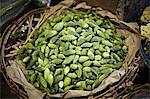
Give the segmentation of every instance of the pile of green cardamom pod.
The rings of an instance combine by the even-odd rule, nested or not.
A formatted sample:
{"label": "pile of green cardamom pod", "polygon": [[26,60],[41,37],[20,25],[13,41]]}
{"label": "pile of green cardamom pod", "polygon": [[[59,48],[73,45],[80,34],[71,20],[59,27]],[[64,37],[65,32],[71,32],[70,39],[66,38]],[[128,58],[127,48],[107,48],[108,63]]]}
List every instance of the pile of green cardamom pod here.
{"label": "pile of green cardamom pod", "polygon": [[94,89],[98,87],[103,80],[112,72],[116,69],[120,68],[124,60],[128,50],[127,46],[124,43],[124,38],[116,34],[115,26],[111,22],[108,18],[104,18],[97,16],[93,14],[89,11],[85,12],[79,12],[75,10],[65,10],[60,15],[56,17],[51,20],[48,20],[46,24],[33,34],[33,36],[28,42],[28,43],[23,46],[18,50],[18,54],[16,58],[24,65],[29,72],[26,76],[27,80],[31,83],[37,88],[44,91],[44,92],[53,93],[65,92],[69,90],[85,90],[89,91]]}

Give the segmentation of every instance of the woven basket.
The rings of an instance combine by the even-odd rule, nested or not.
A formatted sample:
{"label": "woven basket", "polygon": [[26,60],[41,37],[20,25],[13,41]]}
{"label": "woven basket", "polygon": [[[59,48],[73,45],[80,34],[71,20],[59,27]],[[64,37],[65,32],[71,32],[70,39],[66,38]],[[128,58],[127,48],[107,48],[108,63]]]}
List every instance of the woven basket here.
{"label": "woven basket", "polygon": [[[34,32],[38,28],[43,25],[46,20],[49,19],[53,18],[55,15],[59,15],[62,10],[68,8],[75,5],[71,0],[67,0],[53,7],[34,10],[26,14],[17,20],[7,27],[3,34],[2,40],[1,53],[1,62],[2,73],[4,77],[12,92],[16,94],[19,98],[23,98],[24,99],[29,98],[27,93],[23,86],[16,82],[10,77],[9,76],[7,72],[7,68],[10,64],[10,59],[11,61],[16,54],[17,53],[13,50],[15,49],[19,46],[27,42],[29,40],[25,38],[28,37],[26,36],[31,37]],[[120,97],[120,94],[118,94],[120,88],[133,85],[132,84],[132,82],[135,78],[136,77],[140,67],[139,66],[139,65],[141,61],[141,55],[140,57],[138,50],[132,61],[126,70],[126,74],[118,81],[108,86],[102,90],[94,94],[83,97],[84,98],[107,98],[111,97],[115,98]],[[24,24],[27,24],[28,22],[28,28],[27,28],[25,33],[19,34],[17,38],[15,39],[13,38],[15,33],[17,33],[16,31],[21,28]],[[126,28],[127,29],[131,31],[136,33],[137,31],[129,25],[121,21],[120,21]],[[75,7],[78,9],[82,9],[83,7],[85,11],[86,10],[91,9],[90,6],[84,5],[83,4],[81,8],[80,6],[79,8],[80,4]],[[116,21],[117,20],[115,16],[109,12],[110,13],[105,13],[103,17],[111,15],[112,20]],[[99,11],[103,13],[107,11],[103,11],[101,8],[92,8],[92,10],[97,11]],[[49,96],[46,95],[44,96],[49,98]],[[51,12],[50,14],[48,13]]]}

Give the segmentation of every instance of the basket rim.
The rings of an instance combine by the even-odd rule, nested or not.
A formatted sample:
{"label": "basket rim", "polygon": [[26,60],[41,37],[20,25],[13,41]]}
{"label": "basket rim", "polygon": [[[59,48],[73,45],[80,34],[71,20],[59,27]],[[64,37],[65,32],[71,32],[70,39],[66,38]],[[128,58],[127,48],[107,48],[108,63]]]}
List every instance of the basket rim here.
{"label": "basket rim", "polygon": [[[21,19],[23,20],[26,20],[28,18],[28,16],[34,14],[37,11],[38,12],[39,11],[40,12],[41,10],[45,10],[45,8],[43,8],[41,9],[41,8],[40,9],[36,9],[36,10],[29,12],[25,15],[18,19],[20,20],[20,24],[22,22]],[[15,29],[15,24],[13,23],[9,25],[8,27],[6,28],[6,30],[4,31],[4,33],[2,37],[3,39],[9,38],[9,36],[11,35],[11,31],[10,34],[7,34],[8,32],[7,31],[9,31],[9,28],[12,28],[12,27]],[[2,63],[5,63],[4,54],[2,54],[2,51],[4,51],[4,46],[2,46],[2,50],[1,50],[1,53],[2,55],[1,56],[2,56],[2,59],[3,60]],[[6,42],[2,42],[2,45],[4,43],[6,44]],[[6,38],[3,38],[4,37],[6,36]],[[4,64],[5,66],[6,64]],[[13,26],[14,26],[14,27]],[[6,68],[5,68],[6,69]]]}

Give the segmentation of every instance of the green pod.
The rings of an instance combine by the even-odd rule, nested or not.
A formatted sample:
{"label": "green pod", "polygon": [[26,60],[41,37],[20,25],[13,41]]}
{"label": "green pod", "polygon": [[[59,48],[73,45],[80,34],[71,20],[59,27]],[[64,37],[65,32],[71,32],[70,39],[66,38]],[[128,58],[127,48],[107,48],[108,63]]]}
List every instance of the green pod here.
{"label": "green pod", "polygon": [[33,81],[34,82],[36,78],[36,74],[34,74],[36,73],[32,74],[30,78],[30,81],[33,85]]}
{"label": "green pod", "polygon": [[99,71],[98,67],[91,67],[91,71],[98,77]]}
{"label": "green pod", "polygon": [[76,54],[79,55],[81,55],[81,53],[82,55],[81,50],[76,50]]}
{"label": "green pod", "polygon": [[57,45],[49,43],[48,46],[48,47],[53,49],[57,47],[55,46]]}
{"label": "green pod", "polygon": [[114,31],[112,29],[108,29],[104,32],[110,36],[114,35],[113,34],[112,32]]}
{"label": "green pod", "polygon": [[56,64],[61,64],[63,60],[61,59],[53,59],[52,61],[51,59],[51,63]]}
{"label": "green pod", "polygon": [[46,39],[50,38],[56,35],[57,33],[57,31],[53,30],[46,30],[44,31],[45,37]]}
{"label": "green pod", "polygon": [[73,40],[75,41],[72,41],[72,44],[77,45],[77,40]]}
{"label": "green pod", "polygon": [[38,58],[38,63],[43,66],[44,66],[44,61],[40,58]]}
{"label": "green pod", "polygon": [[59,52],[59,50],[57,46],[54,50],[54,54],[57,56]]}
{"label": "green pod", "polygon": [[91,72],[91,67],[83,67],[83,71],[87,72]]}
{"label": "green pod", "polygon": [[45,88],[47,88],[47,83],[45,79],[40,75],[39,74],[39,78],[41,85]]}
{"label": "green pod", "polygon": [[79,55],[75,55],[74,60],[73,58],[73,63],[76,63],[79,59]]}
{"label": "green pod", "polygon": [[100,66],[103,67],[107,67],[111,68],[115,68],[117,67],[113,64],[104,64]]}
{"label": "green pod", "polygon": [[81,87],[81,81],[80,81],[76,83],[76,87]]}
{"label": "green pod", "polygon": [[110,53],[110,49],[107,45],[105,48],[108,53]]}
{"label": "green pod", "polygon": [[59,68],[58,70],[57,68],[54,74],[54,76],[55,76],[59,75],[62,71],[63,70]]}
{"label": "green pod", "polygon": [[59,85],[57,84],[55,84],[53,89],[55,90],[54,93],[56,93],[58,91],[59,87]]}
{"label": "green pod", "polygon": [[75,28],[71,27],[67,27],[67,30],[70,31],[75,32]]}
{"label": "green pod", "polygon": [[45,51],[46,45],[45,44],[41,46],[41,52],[44,53]]}
{"label": "green pod", "polygon": [[40,66],[34,67],[32,68],[34,69],[41,72],[45,70],[45,67],[43,67],[39,65]]}
{"label": "green pod", "polygon": [[97,26],[98,25],[101,25],[103,22],[104,21],[100,19],[96,21]]}
{"label": "green pod", "polygon": [[99,68],[100,73],[101,71],[109,69],[109,67],[108,67],[103,66]]}
{"label": "green pod", "polygon": [[69,65],[68,67],[67,65],[64,69],[64,73],[65,75],[69,73],[70,69]]}
{"label": "green pod", "polygon": [[80,63],[81,61],[81,63],[86,61],[90,58],[87,56],[80,56],[79,61]]}
{"label": "green pod", "polygon": [[94,83],[94,80],[86,79],[85,82],[86,80],[86,84],[90,84],[90,85]]}
{"label": "green pod", "polygon": [[61,21],[62,20],[64,16],[62,15],[60,15],[56,17],[53,19],[53,22],[57,23]]}
{"label": "green pod", "polygon": [[97,42],[93,42],[92,45],[93,45],[93,49],[98,49],[99,47],[99,43]]}
{"label": "green pod", "polygon": [[59,87],[59,88],[63,88],[64,84],[64,83],[65,82],[61,81],[58,83]]}
{"label": "green pod", "polygon": [[44,71],[44,79],[47,80],[50,73],[50,71],[47,67]]}
{"label": "green pod", "polygon": [[23,60],[23,62],[28,62],[30,58],[30,56],[26,56]]}
{"label": "green pod", "polygon": [[58,54],[58,58],[60,59],[64,59],[66,57],[62,54]]}
{"label": "green pod", "polygon": [[102,46],[104,45],[99,45],[99,51],[104,52],[102,51],[106,51],[106,49]]}
{"label": "green pod", "polygon": [[50,58],[53,59],[57,59],[57,56],[55,55],[51,55]]}
{"label": "green pod", "polygon": [[34,87],[39,88],[39,84],[40,83],[36,82],[32,85],[34,85]]}
{"label": "green pod", "polygon": [[48,46],[46,46],[45,51],[45,56],[48,57],[50,50]]}
{"label": "green pod", "polygon": [[78,67],[78,65],[76,64],[71,64],[70,67],[72,69],[77,69]]}
{"label": "green pod", "polygon": [[76,33],[74,28],[72,26],[72,31],[71,29],[67,31],[67,35],[73,35],[77,37],[81,36],[77,33]]}
{"label": "green pod", "polygon": [[114,59],[102,59],[98,62],[100,62],[100,64],[113,63],[114,61]]}
{"label": "green pod", "polygon": [[101,52],[98,50],[96,50],[95,53],[97,55],[101,55]]}
{"label": "green pod", "polygon": [[32,43],[27,43],[26,46],[27,49],[35,49],[35,48]]}
{"label": "green pod", "polygon": [[101,82],[98,78],[96,81],[95,79],[95,81],[92,85],[92,89],[93,89],[99,86]]}
{"label": "green pod", "polygon": [[62,75],[58,75],[54,78],[54,82],[55,84],[62,80],[63,80],[64,76],[63,73]]}
{"label": "green pod", "polygon": [[128,48],[125,44],[122,48],[123,51],[126,52],[128,51]]}
{"label": "green pod", "polygon": [[87,67],[91,65],[92,63],[92,61],[86,61],[83,63],[84,64],[82,65]]}
{"label": "green pod", "polygon": [[88,72],[89,77],[92,77],[93,75],[93,73],[92,72]]}
{"label": "green pod", "polygon": [[45,38],[41,37],[43,38],[38,38],[35,42],[35,46],[36,48],[41,41],[45,41],[46,38]]}
{"label": "green pod", "polygon": [[76,36],[72,35],[65,35],[61,37],[60,40],[69,41],[76,40],[78,38]]}
{"label": "green pod", "polygon": [[84,89],[88,88],[86,86],[86,82],[85,81],[81,81],[81,87]]}
{"label": "green pod", "polygon": [[54,43],[59,39],[58,37],[60,36],[57,35],[55,36],[54,36],[50,39],[49,43],[53,44]]}
{"label": "green pod", "polygon": [[118,61],[121,61],[120,57],[115,53],[113,53],[113,57]]}
{"label": "green pod", "polygon": [[39,55],[41,59],[44,59],[45,55],[43,54],[45,53],[39,52]]}
{"label": "green pod", "polygon": [[48,58],[44,58],[44,65],[47,65],[49,63],[49,59]]}
{"label": "green pod", "polygon": [[67,76],[71,78],[77,78],[77,75],[74,73],[68,73]]}
{"label": "green pod", "polygon": [[108,76],[111,71],[107,72],[103,74],[98,78],[101,83],[107,76]]}
{"label": "green pod", "polygon": [[122,47],[120,45],[116,45],[110,48],[112,49],[109,50],[114,51],[119,51]]}
{"label": "green pod", "polygon": [[59,92],[62,93],[65,91],[61,88],[59,88]]}
{"label": "green pod", "polygon": [[82,29],[81,27],[78,27],[76,30],[77,33],[81,33]]}
{"label": "green pod", "polygon": [[59,31],[63,29],[63,27],[64,23],[62,22],[58,23],[53,27],[54,30]]}
{"label": "green pod", "polygon": [[77,42],[77,45],[79,45],[83,44],[86,40],[86,38],[82,36],[80,37],[79,38]]}
{"label": "green pod", "polygon": [[65,26],[72,26],[73,27],[78,26],[77,22],[70,21],[66,23],[65,22]]}
{"label": "green pod", "polygon": [[65,59],[62,64],[69,64],[73,61],[74,57],[74,55],[72,55],[70,56],[65,58]]}
{"label": "green pod", "polygon": [[88,50],[89,49],[82,49],[81,53],[82,55],[86,55]]}
{"label": "green pod", "polygon": [[71,19],[70,15],[65,16],[62,20],[63,22],[67,22],[71,20]]}
{"label": "green pod", "polygon": [[39,54],[39,51],[35,50],[32,54],[32,58],[37,59],[37,55]]}
{"label": "green pod", "polygon": [[64,88],[64,92],[66,92],[75,86],[73,85],[69,85],[71,86],[67,86]]}
{"label": "green pod", "polygon": [[86,41],[89,41],[87,42],[91,41],[93,35],[90,35],[86,37]]}
{"label": "green pod", "polygon": [[90,43],[84,43],[80,46],[83,47],[88,48],[92,46],[92,44]]}
{"label": "green pod", "polygon": [[88,19],[84,20],[89,24],[90,27],[96,27],[97,25],[92,22],[92,21]]}
{"label": "green pod", "polygon": [[98,36],[94,36],[91,40],[93,42],[100,42],[100,38]]}
{"label": "green pod", "polygon": [[46,80],[51,87],[54,81],[54,76],[51,74],[50,73]]}
{"label": "green pod", "polygon": [[103,52],[102,55],[104,58],[109,58],[109,56],[110,56],[108,52]]}
{"label": "green pod", "polygon": [[100,37],[105,38],[106,38],[104,33],[102,31],[98,30],[96,32]]}
{"label": "green pod", "polygon": [[94,55],[92,51],[89,50],[87,54],[90,59],[93,60],[94,59]]}
{"label": "green pod", "polygon": [[31,59],[27,65],[27,68],[30,67],[28,68],[32,67],[34,67],[32,66],[36,63],[36,59]]}
{"label": "green pod", "polygon": [[64,79],[64,87],[69,86],[71,83],[71,78],[67,77]]}
{"label": "green pod", "polygon": [[102,56],[101,58],[101,55],[95,55],[95,60],[101,60]]}
{"label": "green pod", "polygon": [[55,71],[55,68],[53,68],[57,65],[55,64],[47,64],[45,67],[50,69],[50,71]]}
{"label": "green pod", "polygon": [[107,46],[113,46],[113,44],[107,40],[103,40],[102,43],[103,44]]}
{"label": "green pod", "polygon": [[81,19],[79,21],[79,25],[83,28],[88,28],[89,26],[86,22]]}
{"label": "green pod", "polygon": [[118,62],[115,64],[115,68],[118,69],[122,66],[123,62]]}
{"label": "green pod", "polygon": [[49,24],[53,27],[55,25],[57,24],[53,22],[52,22]]}
{"label": "green pod", "polygon": [[119,50],[116,54],[120,56],[119,57],[123,59],[125,56],[125,52],[124,54],[123,50]]}
{"label": "green pod", "polygon": [[85,38],[91,34],[92,33],[90,33],[85,30],[81,30],[84,31],[80,34],[82,38],[83,36]]}
{"label": "green pod", "polygon": [[74,49],[77,50],[81,51],[83,49],[79,46],[78,46]]}
{"label": "green pod", "polygon": [[87,86],[86,90],[90,90],[89,91],[93,88],[92,87],[91,85],[87,85]]}
{"label": "green pod", "polygon": [[93,60],[93,65],[96,66],[101,66],[100,62],[95,60],[94,62]]}
{"label": "green pod", "polygon": [[75,71],[77,75],[78,78],[81,78],[82,74],[82,69],[81,68],[77,68],[79,69]]}
{"label": "green pod", "polygon": [[83,80],[85,80],[85,79],[90,77],[86,71],[83,71]]}
{"label": "green pod", "polygon": [[119,40],[114,40],[113,43],[119,45],[123,45],[123,41],[120,37]]}
{"label": "green pod", "polygon": [[100,71],[100,73],[105,74],[106,73],[110,73],[114,70],[112,68],[108,68],[108,69]]}
{"label": "green pod", "polygon": [[68,55],[75,54],[77,52],[75,50],[71,49],[68,50],[63,53],[64,55]]}
{"label": "green pod", "polygon": [[71,49],[71,50],[76,48],[76,46],[75,46],[70,43],[69,49]]}

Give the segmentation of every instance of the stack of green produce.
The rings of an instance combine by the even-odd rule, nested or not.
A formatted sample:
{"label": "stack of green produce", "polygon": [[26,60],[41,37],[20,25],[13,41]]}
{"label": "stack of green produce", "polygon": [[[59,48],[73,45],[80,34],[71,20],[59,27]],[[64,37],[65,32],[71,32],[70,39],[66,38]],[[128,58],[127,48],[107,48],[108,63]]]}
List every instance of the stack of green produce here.
{"label": "stack of green produce", "polygon": [[17,57],[22,63],[30,72],[26,75],[28,81],[38,88],[46,92],[51,93],[65,92],[69,90],[92,90],[98,87],[103,80],[112,72],[116,69],[119,69],[121,66],[127,53],[127,47],[123,41],[124,38],[116,34],[115,26],[111,23],[109,19],[96,16],[89,11],[88,12],[68,11],[63,11],[62,14],[52,19],[47,21],[47,22],[44,26],[34,33],[33,37],[30,39],[28,43],[19,49]]}

